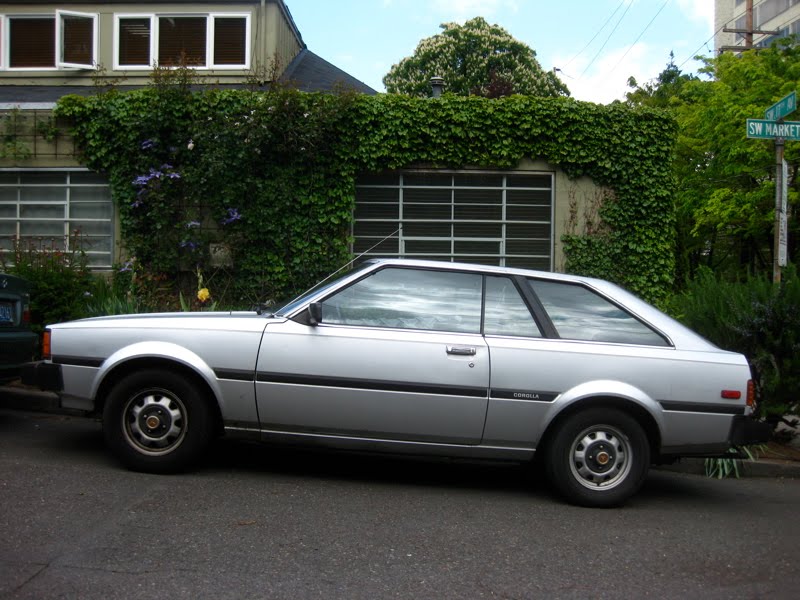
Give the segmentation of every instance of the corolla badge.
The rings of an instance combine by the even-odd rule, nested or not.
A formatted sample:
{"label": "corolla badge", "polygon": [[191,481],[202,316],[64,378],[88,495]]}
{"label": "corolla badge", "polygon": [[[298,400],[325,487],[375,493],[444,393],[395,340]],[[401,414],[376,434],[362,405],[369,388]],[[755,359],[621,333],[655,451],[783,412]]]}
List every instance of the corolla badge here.
{"label": "corolla badge", "polygon": [[0,278],[0,288],[5,289],[8,285],[8,280],[5,278]]}

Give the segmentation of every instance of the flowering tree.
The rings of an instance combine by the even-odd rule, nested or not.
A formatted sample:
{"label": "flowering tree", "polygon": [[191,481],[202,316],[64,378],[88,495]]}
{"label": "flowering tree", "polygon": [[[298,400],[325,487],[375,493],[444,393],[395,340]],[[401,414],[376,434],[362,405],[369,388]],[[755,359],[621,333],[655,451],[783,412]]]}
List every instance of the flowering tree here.
{"label": "flowering tree", "polygon": [[489,25],[482,17],[476,17],[462,25],[455,23],[445,23],[441,25],[442,33],[423,39],[412,56],[405,58],[393,67],[382,80],[388,92],[425,97],[430,95],[430,78],[444,77],[447,92],[459,95],[477,95],[491,98],[516,94],[550,97],[570,95],[568,89],[553,73],[544,71],[536,59],[536,52],[525,44],[515,39],[504,29],[496,25]]}

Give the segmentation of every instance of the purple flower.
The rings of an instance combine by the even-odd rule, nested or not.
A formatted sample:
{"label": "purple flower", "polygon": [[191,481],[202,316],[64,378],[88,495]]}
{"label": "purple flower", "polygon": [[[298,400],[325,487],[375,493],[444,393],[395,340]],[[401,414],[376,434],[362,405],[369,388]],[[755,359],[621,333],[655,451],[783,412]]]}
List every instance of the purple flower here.
{"label": "purple flower", "polygon": [[126,261],[123,265],[119,270],[120,273],[132,271],[134,259],[129,259],[131,260]]}
{"label": "purple flower", "polygon": [[201,224],[199,221],[190,221],[186,223],[186,228],[189,229],[199,228]]}
{"label": "purple flower", "polygon": [[154,148],[157,144],[156,140],[148,139],[141,143],[141,147],[140,145],[141,150],[148,150]]}
{"label": "purple flower", "polygon": [[162,177],[163,173],[152,168],[147,175],[141,175],[136,177],[133,181],[133,185],[141,187],[148,185],[151,180],[156,179]]}
{"label": "purple flower", "polygon": [[144,204],[142,200],[140,199],[138,199],[131,203],[131,208],[136,208],[140,207]]}
{"label": "purple flower", "polygon": [[232,223],[241,219],[241,216],[237,208],[228,208],[228,216],[222,222],[223,225],[227,225]]}
{"label": "purple flower", "polygon": [[180,179],[181,177],[182,176],[178,173],[176,172],[172,172],[167,175],[169,179]]}
{"label": "purple flower", "polygon": [[191,241],[184,241],[180,243],[180,247],[183,248],[188,248],[191,250],[195,250],[198,246],[199,245],[195,242]]}

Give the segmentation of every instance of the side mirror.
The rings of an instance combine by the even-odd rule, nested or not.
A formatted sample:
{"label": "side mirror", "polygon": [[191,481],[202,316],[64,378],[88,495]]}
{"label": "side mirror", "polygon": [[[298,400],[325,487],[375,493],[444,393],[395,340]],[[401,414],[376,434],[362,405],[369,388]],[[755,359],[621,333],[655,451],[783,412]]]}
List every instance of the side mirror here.
{"label": "side mirror", "polygon": [[322,304],[319,302],[314,302],[308,305],[308,321],[311,326],[317,326],[322,320]]}

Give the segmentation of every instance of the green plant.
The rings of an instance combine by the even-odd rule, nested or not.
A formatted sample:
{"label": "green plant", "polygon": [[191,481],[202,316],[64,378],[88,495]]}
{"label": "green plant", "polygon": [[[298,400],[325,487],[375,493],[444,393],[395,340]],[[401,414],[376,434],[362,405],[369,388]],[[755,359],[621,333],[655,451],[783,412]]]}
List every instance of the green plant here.
{"label": "green plant", "polygon": [[89,293],[92,277],[86,256],[82,248],[82,235],[77,230],[65,238],[14,238],[12,255],[0,254],[0,263],[2,270],[24,278],[31,283],[31,316],[32,330],[40,332],[49,324],[71,320],[85,316],[85,295]]}
{"label": "green plant", "polygon": [[747,446],[732,448],[728,451],[731,456],[718,458],[708,458],[704,460],[705,473],[707,477],[720,479],[731,477],[739,478],[741,474],[742,461],[741,457],[743,453],[748,461],[755,461],[764,449],[764,445],[757,445],[755,446]]}
{"label": "green plant", "polygon": [[101,275],[93,278],[89,292],[85,297],[85,309],[86,315],[91,317],[112,315],[131,314],[142,312],[148,312],[133,292],[126,286],[121,286],[118,278],[109,279]]}
{"label": "green plant", "polygon": [[700,269],[695,279],[687,283],[686,290],[670,299],[669,310],[683,322],[720,347],[743,353],[750,362],[757,393],[760,414],[772,418],[794,411],[800,403],[800,310],[800,280],[793,266],[785,269],[782,283],[776,286],[769,278],[749,276],[742,282],[723,281],[707,268]]}
{"label": "green plant", "polygon": [[29,158],[32,152],[29,145],[19,139],[18,125],[20,110],[15,108],[8,111],[0,117],[3,123],[2,128],[3,132],[0,136],[0,158],[9,158],[17,160],[23,160]]}
{"label": "green plant", "polygon": [[35,133],[45,139],[46,141],[51,142],[55,141],[59,136],[61,132],[57,126],[54,118],[47,118],[43,120],[37,120],[35,127]]}

